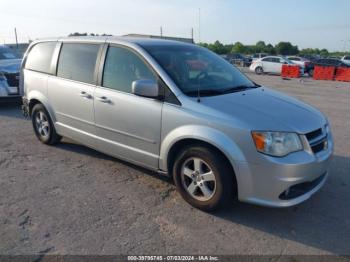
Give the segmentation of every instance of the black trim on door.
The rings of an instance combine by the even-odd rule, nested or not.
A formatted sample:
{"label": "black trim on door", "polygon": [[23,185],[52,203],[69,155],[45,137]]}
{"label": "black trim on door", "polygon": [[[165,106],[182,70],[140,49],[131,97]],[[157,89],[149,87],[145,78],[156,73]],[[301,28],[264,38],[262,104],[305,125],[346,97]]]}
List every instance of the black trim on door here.
{"label": "black trim on door", "polygon": [[55,55],[56,53],[56,51],[58,52],[57,57],[57,59],[55,60],[54,69],[55,69],[54,74],[57,78],[57,73],[58,65],[62,49],[63,45],[66,44],[78,44],[97,45],[99,46],[99,50],[97,55],[96,62],[95,66],[93,79],[93,83],[88,83],[74,80],[70,79],[62,78],[63,79],[74,81],[86,84],[98,85],[98,77],[99,67],[103,51],[104,45],[106,44],[99,42],[92,42],[76,41],[72,42],[68,41],[59,41],[60,45],[57,47],[55,48],[58,48],[58,51],[56,49],[54,53]]}

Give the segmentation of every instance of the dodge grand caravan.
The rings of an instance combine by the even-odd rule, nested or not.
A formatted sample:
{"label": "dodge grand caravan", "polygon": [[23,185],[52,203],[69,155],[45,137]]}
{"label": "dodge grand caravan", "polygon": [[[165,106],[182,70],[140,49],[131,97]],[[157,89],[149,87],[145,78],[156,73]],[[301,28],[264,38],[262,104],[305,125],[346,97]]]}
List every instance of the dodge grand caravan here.
{"label": "dodge grand caravan", "polygon": [[332,134],[326,117],[316,109],[297,100],[253,82],[232,65],[210,51],[196,45],[164,40],[127,38],[70,38],[34,41],[26,52],[22,68],[21,84],[24,91],[24,113],[31,117],[35,134],[42,143],[51,145],[59,142],[62,137],[67,137],[94,149],[155,171],[168,174],[172,177],[181,196],[192,205],[203,210],[212,210],[237,199],[241,201],[273,207],[284,207],[297,204],[307,199],[322,187],[328,176],[328,165],[333,149]]}

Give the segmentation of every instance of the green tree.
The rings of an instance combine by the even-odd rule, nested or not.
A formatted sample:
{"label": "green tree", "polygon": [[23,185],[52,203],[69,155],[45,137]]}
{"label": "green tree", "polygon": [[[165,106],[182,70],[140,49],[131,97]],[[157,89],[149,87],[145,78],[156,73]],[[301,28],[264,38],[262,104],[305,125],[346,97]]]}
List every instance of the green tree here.
{"label": "green tree", "polygon": [[240,42],[236,42],[233,46],[231,50],[229,51],[232,53],[246,53],[246,47]]}
{"label": "green tree", "polygon": [[299,51],[297,46],[293,46],[290,42],[279,42],[275,47],[277,54],[284,55],[296,55],[300,52]]}
{"label": "green tree", "polygon": [[266,45],[264,41],[260,41],[256,43],[255,48],[255,52],[258,53],[262,53],[266,52]]}

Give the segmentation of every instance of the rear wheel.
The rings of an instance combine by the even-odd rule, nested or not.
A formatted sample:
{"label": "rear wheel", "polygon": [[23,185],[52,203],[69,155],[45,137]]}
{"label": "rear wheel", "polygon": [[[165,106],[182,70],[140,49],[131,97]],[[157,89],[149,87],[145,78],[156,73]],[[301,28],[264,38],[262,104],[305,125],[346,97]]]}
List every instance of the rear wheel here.
{"label": "rear wheel", "polygon": [[259,68],[258,66],[255,70],[255,73],[259,75],[263,74],[263,68],[259,66]]}
{"label": "rear wheel", "polygon": [[224,206],[234,201],[234,194],[235,182],[233,173],[225,158],[213,150],[200,146],[186,147],[179,155],[173,167],[173,176],[177,189],[181,195],[188,203],[197,208],[206,211],[211,211]]}
{"label": "rear wheel", "polygon": [[62,137],[57,134],[55,128],[49,115],[47,111],[43,105],[41,104],[37,104],[33,107],[32,114],[32,122],[35,133],[37,137],[42,143],[52,145],[58,143],[61,139]]}

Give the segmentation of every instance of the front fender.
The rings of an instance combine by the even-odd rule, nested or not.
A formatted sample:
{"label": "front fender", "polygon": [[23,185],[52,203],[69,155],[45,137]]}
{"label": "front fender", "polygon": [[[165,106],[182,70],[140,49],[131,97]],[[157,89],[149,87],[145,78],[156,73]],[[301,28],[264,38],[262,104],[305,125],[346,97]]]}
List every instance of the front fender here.
{"label": "front fender", "polygon": [[245,158],[242,152],[236,143],[224,133],[216,129],[207,126],[191,125],[187,125],[176,128],[166,135],[162,141],[160,152],[160,160],[159,165],[161,170],[167,171],[168,167],[167,166],[169,153],[172,147],[178,142],[185,139],[194,139],[208,143],[220,150],[229,160],[234,169],[234,170],[238,170],[238,162],[246,162]]}
{"label": "front fender", "polygon": [[42,93],[36,90],[31,90],[27,95],[28,102],[30,103],[31,100],[37,100],[44,105],[44,106],[48,112],[50,116],[53,123],[57,122],[56,121],[56,116],[52,107],[49,102],[47,97]]}

